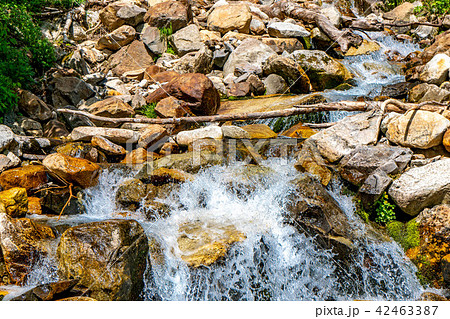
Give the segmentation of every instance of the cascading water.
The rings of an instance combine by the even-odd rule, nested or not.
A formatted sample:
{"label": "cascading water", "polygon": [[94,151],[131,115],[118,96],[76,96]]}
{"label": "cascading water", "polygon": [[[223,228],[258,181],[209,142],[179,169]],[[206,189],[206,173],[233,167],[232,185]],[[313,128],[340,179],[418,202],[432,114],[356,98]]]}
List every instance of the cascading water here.
{"label": "cascading water", "polygon": [[[286,223],[286,205],[294,184],[289,182],[299,174],[293,167],[293,162],[279,159],[271,159],[262,164],[271,168],[271,172],[263,177],[248,179],[245,174],[239,174],[244,167],[241,163],[226,167],[212,167],[198,174],[194,181],[183,184],[164,200],[173,207],[169,217],[148,221],[143,218],[139,220],[149,236],[160,243],[164,258],[156,261],[155,256],[148,257],[153,267],[147,269],[143,297],[149,300],[334,300],[373,299],[401,300],[417,298],[423,290],[414,274],[416,268],[404,257],[400,248],[394,242],[379,242],[368,240],[364,237],[366,227],[355,214],[351,198],[340,193],[340,185],[335,181],[330,193],[337,199],[355,231],[361,235],[356,245],[358,253],[352,256],[351,267],[346,269],[334,256],[332,252],[321,247],[314,238]],[[226,258],[208,267],[190,268],[180,257],[177,240],[180,235],[180,225],[193,221],[205,224],[226,226],[231,225],[247,236],[244,241],[234,244],[227,254]],[[113,213],[114,183],[104,177],[99,185],[86,192],[86,215],[81,219],[118,218]],[[109,171],[104,176],[118,176],[113,172]],[[104,207],[108,207],[109,213],[105,215]]]}

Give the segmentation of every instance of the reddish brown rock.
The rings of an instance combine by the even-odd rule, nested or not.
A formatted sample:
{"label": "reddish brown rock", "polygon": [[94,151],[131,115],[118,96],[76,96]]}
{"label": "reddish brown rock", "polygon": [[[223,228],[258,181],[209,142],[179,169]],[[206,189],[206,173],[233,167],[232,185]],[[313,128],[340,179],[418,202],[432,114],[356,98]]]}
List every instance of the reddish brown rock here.
{"label": "reddish brown rock", "polygon": [[26,188],[28,192],[31,189],[36,188],[45,184],[48,182],[46,170],[44,166],[40,165],[29,165],[5,171],[0,175],[0,186],[5,190],[16,187]]}
{"label": "reddish brown rock", "polygon": [[155,110],[156,114],[161,117],[164,118],[182,117],[187,116],[192,113],[187,105],[182,101],[173,97],[169,97],[162,100],[156,105]]}
{"label": "reddish brown rock", "polygon": [[28,200],[27,193],[25,188],[12,188],[7,190],[0,192],[0,204],[4,207],[6,214],[14,218],[25,217],[28,209]]}
{"label": "reddish brown rock", "polygon": [[450,151],[450,129],[448,129],[444,135],[443,140],[443,144],[445,148],[449,153]]}
{"label": "reddish brown rock", "polygon": [[139,147],[146,148],[157,142],[169,134],[168,133],[167,130],[161,125],[155,124],[153,125],[149,125],[140,132],[141,134],[140,138],[138,142]]}
{"label": "reddish brown rock", "polygon": [[430,61],[435,55],[440,53],[444,53],[450,56],[450,30],[447,30],[447,31],[437,36],[436,35],[435,41],[432,45],[425,49],[419,56],[422,60],[424,64]]}
{"label": "reddish brown rock", "polygon": [[[136,113],[130,105],[115,97],[111,97],[104,100],[96,102],[89,106],[84,107],[83,110],[87,111],[93,115],[111,118],[117,118],[132,117]],[[103,127],[107,126],[111,126],[111,122],[97,121],[93,121],[97,126],[101,126]]]}
{"label": "reddish brown rock", "polygon": [[122,76],[124,73],[134,71],[140,70],[144,70],[155,63],[154,62],[152,57],[147,50],[143,42],[136,40],[127,46],[123,47],[109,58],[107,70],[111,70],[117,76]]}
{"label": "reddish brown rock", "polygon": [[37,214],[38,215],[42,215],[42,212],[41,199],[37,197],[28,197],[28,214],[31,215]]}
{"label": "reddish brown rock", "polygon": [[58,153],[54,153],[47,156],[43,161],[43,165],[50,171],[70,183],[74,183],[82,187],[86,188],[94,186],[97,184],[100,172],[100,166],[87,160],[68,156]]}
{"label": "reddish brown rock", "polygon": [[148,161],[153,161],[158,159],[162,157],[158,154],[153,152],[148,152],[143,148],[138,148],[127,154],[125,158],[121,163],[131,165],[142,164]]}
{"label": "reddish brown rock", "polygon": [[195,73],[181,75],[175,78],[161,88],[160,88],[148,95],[146,100],[148,104],[157,102],[156,103],[167,97],[172,96],[186,102],[191,110],[196,115],[212,115],[216,113],[220,105],[220,97],[218,92],[209,78],[202,74]]}
{"label": "reddish brown rock", "polygon": [[150,8],[147,13],[144,17],[144,21],[153,27],[162,28],[167,27],[171,25],[174,32],[186,26],[192,18],[192,13],[190,7],[185,5],[178,1],[166,1],[155,5]]}
{"label": "reddish brown rock", "polygon": [[164,83],[169,82],[180,75],[178,72],[173,71],[169,70],[171,71],[164,71],[152,74],[146,71],[144,75],[144,79],[146,79],[151,83]]}

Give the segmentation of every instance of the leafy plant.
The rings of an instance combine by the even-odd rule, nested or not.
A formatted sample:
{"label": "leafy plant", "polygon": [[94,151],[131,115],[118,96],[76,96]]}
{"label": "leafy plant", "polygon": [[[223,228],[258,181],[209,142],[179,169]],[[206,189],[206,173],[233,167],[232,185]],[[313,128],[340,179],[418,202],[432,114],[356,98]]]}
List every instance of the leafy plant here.
{"label": "leafy plant", "polygon": [[160,36],[160,38],[162,41],[167,43],[167,47],[166,52],[167,53],[175,55],[176,53],[174,49],[171,44],[169,37],[173,34],[173,31],[172,24],[169,24],[167,27],[159,28]]}
{"label": "leafy plant", "polygon": [[157,116],[156,111],[155,113],[155,108],[157,104],[158,103],[149,103],[151,104],[144,105],[141,110],[140,113],[145,116],[149,118],[156,118]]}
{"label": "leafy plant", "polygon": [[422,5],[415,8],[414,11],[415,14],[421,14],[425,15],[434,14],[438,15],[443,16],[449,12],[450,10],[450,0],[422,0]]}
{"label": "leafy plant", "polygon": [[379,200],[378,200],[374,203],[374,207],[376,214],[375,222],[382,224],[385,224],[393,220],[396,218],[394,208],[395,210],[395,206],[391,203],[390,203],[388,195],[384,193]]}

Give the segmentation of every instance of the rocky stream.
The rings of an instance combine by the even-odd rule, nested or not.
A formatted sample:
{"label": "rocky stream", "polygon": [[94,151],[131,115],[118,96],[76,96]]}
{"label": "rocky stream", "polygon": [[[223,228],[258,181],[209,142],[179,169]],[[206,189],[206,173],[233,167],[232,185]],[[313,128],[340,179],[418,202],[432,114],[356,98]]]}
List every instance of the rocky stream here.
{"label": "rocky stream", "polygon": [[[415,14],[420,3],[405,2],[389,12],[376,0],[284,1],[134,0],[112,1],[87,0],[79,7],[41,20],[42,34],[53,43],[59,56],[58,65],[46,74],[40,88],[33,92],[20,89],[18,107],[7,114],[0,128],[0,299],[10,300],[448,300],[450,290],[450,15],[434,27],[432,19]],[[288,116],[255,119],[244,115],[294,109],[307,111]],[[221,116],[242,116],[236,120],[221,120]]]}

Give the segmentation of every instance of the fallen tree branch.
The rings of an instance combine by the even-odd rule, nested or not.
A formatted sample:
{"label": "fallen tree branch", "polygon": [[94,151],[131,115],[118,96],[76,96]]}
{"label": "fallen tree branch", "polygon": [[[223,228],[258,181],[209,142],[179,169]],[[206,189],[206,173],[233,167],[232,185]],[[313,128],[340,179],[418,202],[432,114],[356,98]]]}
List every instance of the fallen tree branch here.
{"label": "fallen tree branch", "polygon": [[112,118],[97,116],[84,111],[65,109],[56,110],[61,113],[66,113],[84,116],[93,120],[118,124],[123,123],[169,124],[233,121],[238,120],[253,120],[282,117],[328,111],[347,111],[351,112],[360,111],[366,111],[375,108],[379,108],[385,111],[403,113],[411,109],[420,109],[429,111],[442,113],[448,108],[448,104],[433,102],[426,102],[419,104],[405,103],[392,99],[383,102],[377,101],[360,102],[354,101],[347,101],[308,105],[297,105],[291,108],[280,110],[261,112],[248,113],[226,114],[207,116],[179,117],[180,118],[159,118],[155,119],[149,118]]}

